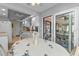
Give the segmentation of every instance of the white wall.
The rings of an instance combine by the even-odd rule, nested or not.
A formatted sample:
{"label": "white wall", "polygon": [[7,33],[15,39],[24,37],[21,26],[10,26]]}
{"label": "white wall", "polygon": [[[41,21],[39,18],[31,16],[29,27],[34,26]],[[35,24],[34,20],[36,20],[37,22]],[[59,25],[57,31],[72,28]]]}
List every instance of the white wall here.
{"label": "white wall", "polygon": [[43,26],[42,27],[43,22],[42,24],[42,19],[40,15],[39,15],[38,19],[39,17],[38,23],[39,21],[39,28],[38,26],[39,36],[41,38],[43,38],[42,30]]}
{"label": "white wall", "polygon": [[20,28],[21,30],[20,23],[19,21],[16,21],[16,28],[15,29],[16,35],[19,35],[20,33]]}

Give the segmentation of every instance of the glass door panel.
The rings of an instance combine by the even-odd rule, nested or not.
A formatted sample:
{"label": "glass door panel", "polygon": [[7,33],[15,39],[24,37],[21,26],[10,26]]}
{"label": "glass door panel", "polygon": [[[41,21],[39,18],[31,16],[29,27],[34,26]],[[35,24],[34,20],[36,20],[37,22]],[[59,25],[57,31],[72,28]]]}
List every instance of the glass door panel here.
{"label": "glass door panel", "polygon": [[46,16],[48,17],[44,17],[43,20],[43,39],[51,41],[51,16]]}
{"label": "glass door panel", "polygon": [[69,13],[61,14],[56,16],[56,43],[60,44],[62,46],[67,49],[67,51],[71,52],[71,51],[73,47],[73,42],[74,34],[72,30],[73,24],[73,20],[72,22],[73,18],[73,12],[71,12]]}

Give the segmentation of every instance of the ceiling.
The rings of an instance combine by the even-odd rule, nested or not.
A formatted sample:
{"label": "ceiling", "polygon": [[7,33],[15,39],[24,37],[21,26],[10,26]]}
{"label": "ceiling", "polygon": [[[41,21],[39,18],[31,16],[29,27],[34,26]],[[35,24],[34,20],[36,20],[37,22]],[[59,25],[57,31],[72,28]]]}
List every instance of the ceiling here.
{"label": "ceiling", "polygon": [[[58,5],[58,3],[40,3],[39,5],[35,5],[35,6],[33,6],[31,5],[32,3],[2,3],[2,4],[0,4],[0,6],[4,6],[4,8],[2,7],[0,8],[0,15],[2,15],[2,16],[7,16],[7,13],[8,13],[8,9],[13,9],[13,10],[16,10],[20,12],[22,11],[23,13],[27,13],[27,14],[30,13],[30,14],[34,14],[34,13],[42,13],[50,9],[51,8],[55,7],[55,5]],[[5,11],[1,10],[1,9],[7,9]],[[6,15],[3,15],[3,14],[6,14]],[[26,11],[26,10],[28,10]],[[6,8],[5,7],[6,7]],[[27,11],[28,11],[28,12]]]}
{"label": "ceiling", "polygon": [[32,6],[31,3],[20,3],[20,5],[25,6],[23,7],[29,8],[35,11],[40,13],[49,9],[53,7],[59,3],[41,3],[38,5]]}
{"label": "ceiling", "polygon": [[[8,15],[8,8],[9,9],[18,11],[21,12],[26,13],[24,14],[28,13],[26,14],[31,14],[38,13],[36,14],[40,13],[44,13],[42,12],[46,11],[51,8],[55,7],[55,5],[59,4],[57,3],[41,3],[38,5],[32,6],[31,4],[33,3],[3,3],[1,4],[0,2],[0,16],[7,17]],[[14,17],[11,17],[11,15],[16,13],[13,12],[12,10],[10,13],[10,10],[9,11],[9,14],[12,14],[10,15],[9,16],[12,18]],[[20,19],[22,18],[20,17],[19,17]],[[18,16],[13,16],[16,17]],[[4,10],[3,11],[3,9],[4,9]],[[21,16],[21,15],[20,14],[20,16]]]}
{"label": "ceiling", "polygon": [[[22,18],[22,19],[26,17],[28,13],[29,15],[39,15],[39,14],[46,13],[49,9],[54,8],[52,10],[50,10],[50,14],[51,12],[53,13],[53,12],[57,12],[57,11],[64,10],[64,9],[67,9],[73,7],[73,6],[78,6],[79,4],[76,3],[76,4],[73,3],[72,5],[71,3],[64,3],[62,4],[62,3],[40,3],[40,5],[32,6],[31,3],[2,3],[2,4],[0,3],[0,16],[6,16],[7,17],[8,16],[8,9],[15,10],[15,12],[17,13],[16,11],[23,13],[25,16],[21,17],[22,15],[17,15],[13,17],[11,16],[14,13],[14,15],[16,14],[13,11],[9,12],[9,14],[11,14],[11,15],[9,15],[11,18],[14,18],[15,17],[16,18],[18,16],[18,19],[21,19]],[[4,11],[3,9],[5,9]],[[57,9],[57,8],[59,8]],[[56,8],[55,8],[56,7]],[[53,11],[53,12],[52,12]],[[26,15],[25,14],[26,14]]]}
{"label": "ceiling", "polygon": [[8,13],[8,18],[11,20],[22,20],[28,17],[29,16],[31,16],[29,14],[25,14],[17,11],[11,10],[9,8]]}

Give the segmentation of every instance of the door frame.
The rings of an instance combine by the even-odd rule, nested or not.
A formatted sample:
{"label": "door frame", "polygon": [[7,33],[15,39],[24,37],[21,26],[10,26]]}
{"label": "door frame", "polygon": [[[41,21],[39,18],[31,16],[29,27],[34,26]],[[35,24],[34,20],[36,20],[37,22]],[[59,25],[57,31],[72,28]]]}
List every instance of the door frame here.
{"label": "door frame", "polygon": [[[76,24],[74,25],[77,30],[78,23],[76,23],[78,21],[78,10],[79,8],[78,7],[75,7],[76,8],[68,9],[68,10],[66,10],[59,12],[53,15],[53,18],[54,18],[54,24],[53,25],[54,25],[54,40],[53,41],[56,43],[56,17],[57,15],[61,15],[66,13],[69,13],[69,12],[74,12],[75,15],[74,16],[75,16],[75,19],[74,19]],[[74,34],[74,46],[78,45],[78,43],[76,43],[78,41],[78,35],[77,36],[75,34],[78,34],[79,32],[78,32],[79,30],[76,31],[74,30],[75,31],[75,34]],[[71,51],[71,48],[69,48],[69,51]],[[70,38],[69,40],[71,40]],[[69,47],[71,47],[71,45]],[[75,41],[76,40],[76,42]],[[78,32],[78,33],[77,32]],[[76,37],[75,36],[76,36]],[[71,38],[71,37],[70,37]],[[76,43],[76,44],[75,43]]]}

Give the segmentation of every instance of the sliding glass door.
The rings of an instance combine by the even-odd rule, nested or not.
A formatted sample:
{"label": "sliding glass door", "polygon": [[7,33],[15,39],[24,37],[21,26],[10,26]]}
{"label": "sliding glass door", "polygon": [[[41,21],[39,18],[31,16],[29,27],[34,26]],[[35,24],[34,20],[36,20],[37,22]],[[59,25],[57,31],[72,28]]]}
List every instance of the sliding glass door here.
{"label": "sliding glass door", "polygon": [[74,45],[73,44],[74,34],[73,30],[74,22],[74,12],[68,12],[70,13],[59,14],[55,16],[55,42],[59,44],[65,48],[66,50],[67,48],[67,51],[71,52],[71,50],[72,50]]}

